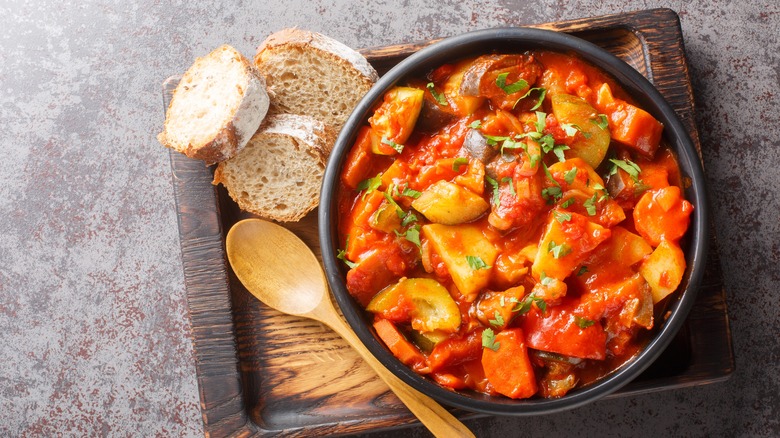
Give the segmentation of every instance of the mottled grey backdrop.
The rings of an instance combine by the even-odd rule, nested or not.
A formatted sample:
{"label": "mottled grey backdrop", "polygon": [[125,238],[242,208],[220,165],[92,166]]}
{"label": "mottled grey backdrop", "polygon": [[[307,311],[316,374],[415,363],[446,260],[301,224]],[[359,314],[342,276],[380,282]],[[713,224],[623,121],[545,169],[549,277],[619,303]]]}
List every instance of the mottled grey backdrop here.
{"label": "mottled grey backdrop", "polygon": [[[535,419],[487,418],[468,423],[479,436],[779,436],[780,389],[778,339],[780,332],[780,229],[778,222],[780,178],[778,97],[780,5],[773,1],[700,0],[696,1],[542,0],[517,2],[462,0],[405,1],[395,4],[356,1],[166,2],[147,0],[74,2],[0,0],[0,135],[3,160],[0,187],[0,436],[27,435],[196,436],[203,435],[189,330],[168,154],[155,140],[163,119],[160,83],[218,45],[228,42],[249,56],[269,32],[295,25],[328,34],[355,48],[416,41],[483,28],[559,20],[656,7],[670,7],[680,14],[692,75],[714,219],[719,233],[738,370],[727,383],[600,402],[587,408]],[[411,436],[427,435],[415,428]]]}

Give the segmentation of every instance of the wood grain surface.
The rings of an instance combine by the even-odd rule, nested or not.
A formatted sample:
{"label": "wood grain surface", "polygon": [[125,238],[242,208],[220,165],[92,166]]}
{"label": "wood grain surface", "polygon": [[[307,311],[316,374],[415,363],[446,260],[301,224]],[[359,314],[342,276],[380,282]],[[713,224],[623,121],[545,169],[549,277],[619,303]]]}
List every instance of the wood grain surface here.
{"label": "wood grain surface", "polygon": [[[252,216],[240,211],[221,187],[211,186],[212,168],[171,151],[171,158],[185,278],[205,432],[207,436],[317,436],[360,432],[372,429],[400,427],[416,423],[413,417],[339,336],[319,323],[281,314],[262,305],[244,289],[227,266],[223,240],[228,229],[239,219]],[[533,26],[571,33],[606,48],[650,79],[678,113],[701,155],[701,147],[694,119],[694,103],[678,16],[666,8]],[[716,241],[713,227],[705,279],[687,323],[664,354],[643,375],[611,397],[696,385],[727,379],[735,367]],[[381,74],[427,43],[365,49],[361,51]],[[296,224],[285,224],[318,254],[316,210]],[[165,108],[179,78],[174,77],[163,83]],[[455,410],[456,415],[465,419],[476,414]]]}

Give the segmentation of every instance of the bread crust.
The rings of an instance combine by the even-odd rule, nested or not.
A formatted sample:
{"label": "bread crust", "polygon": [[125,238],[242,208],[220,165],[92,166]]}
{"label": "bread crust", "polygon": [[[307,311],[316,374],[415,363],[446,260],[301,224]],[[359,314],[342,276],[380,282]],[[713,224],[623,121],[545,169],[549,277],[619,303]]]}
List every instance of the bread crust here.
{"label": "bread crust", "polygon": [[[266,90],[264,77],[248,59],[229,45],[222,45],[204,57],[198,58],[183,76],[175,90],[169,106],[163,130],[156,138],[164,146],[182,153],[191,158],[203,160],[209,165],[226,160],[236,155],[248,142],[259,127],[269,108],[270,100]],[[172,133],[173,125],[179,121],[172,119],[174,112],[170,110],[177,105],[184,105],[179,102],[185,99],[187,91],[185,84],[197,83],[200,79],[196,77],[203,65],[221,52],[228,51],[234,61],[239,62],[244,74],[245,83],[235,85],[244,93],[237,107],[233,109],[229,120],[225,120],[221,129],[206,142],[182,144],[176,141]]]}
{"label": "bread crust", "polygon": [[378,79],[378,73],[362,55],[344,44],[322,34],[293,27],[280,30],[268,36],[257,49],[257,53],[254,60],[257,66],[262,65],[262,55],[267,50],[271,50],[286,45],[297,47],[305,47],[309,46],[324,53],[329,57],[333,58],[335,62],[350,67],[360,73],[361,81],[370,88]]}

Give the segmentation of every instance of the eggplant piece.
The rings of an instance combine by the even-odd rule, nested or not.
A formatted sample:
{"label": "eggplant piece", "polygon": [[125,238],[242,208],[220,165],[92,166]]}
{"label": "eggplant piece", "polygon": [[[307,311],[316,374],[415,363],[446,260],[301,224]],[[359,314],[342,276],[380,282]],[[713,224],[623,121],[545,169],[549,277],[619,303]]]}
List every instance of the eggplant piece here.
{"label": "eggplant piece", "polygon": [[470,156],[480,161],[484,164],[489,163],[497,153],[497,150],[492,146],[488,144],[487,138],[482,135],[480,131],[471,128],[466,135],[462,147],[468,154]]}
{"label": "eggplant piece", "polygon": [[[464,73],[460,89],[460,93],[464,96],[478,96],[487,97],[495,105],[503,109],[509,110],[513,108],[518,99],[530,89],[540,75],[542,70],[539,64],[533,56],[520,54],[506,55],[491,54],[481,56],[475,60]],[[506,74],[504,81],[508,88],[522,80],[526,82],[526,86],[511,90],[511,92],[506,88],[499,87],[496,82],[501,74]]]}
{"label": "eggplant piece", "polygon": [[417,122],[416,129],[428,133],[433,133],[438,131],[442,128],[455,120],[456,116],[447,110],[447,108],[438,104],[427,92],[423,100],[422,107]]}

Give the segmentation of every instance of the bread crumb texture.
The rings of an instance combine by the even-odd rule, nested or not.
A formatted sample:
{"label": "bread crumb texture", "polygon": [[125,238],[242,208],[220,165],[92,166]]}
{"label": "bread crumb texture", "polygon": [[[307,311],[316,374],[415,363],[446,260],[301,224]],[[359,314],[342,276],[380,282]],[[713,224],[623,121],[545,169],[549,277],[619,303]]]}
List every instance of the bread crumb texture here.
{"label": "bread crumb texture", "polygon": [[265,81],[249,60],[231,46],[223,45],[202,58],[198,58],[183,76],[175,91],[166,115],[164,131],[157,137],[163,145],[193,158],[205,160],[208,165],[231,157],[243,148],[257,129],[265,116],[269,106],[269,99],[265,89]]}
{"label": "bread crumb texture", "polygon": [[275,221],[298,221],[318,205],[320,186],[328,154],[336,134],[320,122],[307,116],[280,114],[268,117],[261,128],[251,139],[245,148],[233,158],[219,164],[215,172],[214,184],[222,183],[227,189],[230,196],[244,210]]}

